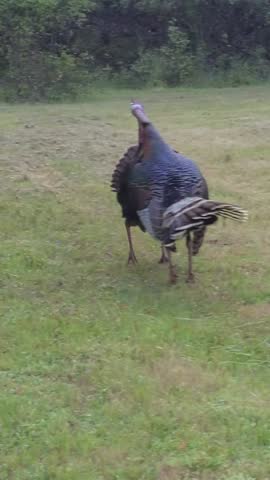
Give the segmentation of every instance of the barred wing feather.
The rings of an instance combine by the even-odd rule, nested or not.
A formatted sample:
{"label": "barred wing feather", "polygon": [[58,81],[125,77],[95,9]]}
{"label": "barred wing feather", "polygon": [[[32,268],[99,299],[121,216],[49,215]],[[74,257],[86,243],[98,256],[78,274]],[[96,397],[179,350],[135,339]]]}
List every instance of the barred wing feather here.
{"label": "barred wing feather", "polygon": [[243,222],[247,220],[248,216],[247,212],[241,208],[235,205],[204,199],[200,197],[188,197],[173,204],[164,212],[163,217],[162,228],[167,229],[173,228],[172,229],[171,239],[175,239],[180,236],[185,232],[189,230],[194,230],[204,225],[208,225],[213,223],[220,217],[228,218],[235,221]]}

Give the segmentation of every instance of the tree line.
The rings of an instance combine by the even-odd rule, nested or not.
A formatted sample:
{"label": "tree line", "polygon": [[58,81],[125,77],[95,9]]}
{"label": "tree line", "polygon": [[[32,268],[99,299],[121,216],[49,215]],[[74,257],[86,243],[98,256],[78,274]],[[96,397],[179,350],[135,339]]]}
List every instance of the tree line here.
{"label": "tree line", "polygon": [[55,99],[76,94],[82,88],[100,82],[126,86],[163,85],[172,86],[205,83],[236,85],[270,79],[270,0],[0,0],[0,82],[1,96],[6,99],[38,100],[43,99]]}

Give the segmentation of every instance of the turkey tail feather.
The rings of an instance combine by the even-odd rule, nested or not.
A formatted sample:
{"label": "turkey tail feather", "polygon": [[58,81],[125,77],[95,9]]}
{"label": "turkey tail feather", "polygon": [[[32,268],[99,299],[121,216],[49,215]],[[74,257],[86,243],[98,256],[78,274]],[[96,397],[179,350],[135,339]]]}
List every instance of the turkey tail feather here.
{"label": "turkey tail feather", "polygon": [[202,197],[188,197],[172,205],[163,213],[163,221],[162,228],[171,230],[170,238],[175,240],[177,238],[185,234],[185,232],[200,229],[217,221],[218,217],[228,218],[235,221],[243,222],[248,219],[248,213],[241,208],[235,205],[215,201],[201,198]]}
{"label": "turkey tail feather", "polygon": [[131,147],[126,151],[124,155],[119,161],[116,166],[112,175],[111,186],[112,191],[116,192],[120,191],[124,183],[125,185],[126,176],[129,170],[129,168],[136,164],[140,160],[139,153],[139,148],[137,145]]}
{"label": "turkey tail feather", "polygon": [[236,221],[243,222],[247,221],[248,217],[248,212],[239,207],[235,205],[228,204],[224,204],[219,202],[215,202],[216,205],[212,208],[212,212],[219,216],[221,216],[227,218],[231,218],[231,219]]}

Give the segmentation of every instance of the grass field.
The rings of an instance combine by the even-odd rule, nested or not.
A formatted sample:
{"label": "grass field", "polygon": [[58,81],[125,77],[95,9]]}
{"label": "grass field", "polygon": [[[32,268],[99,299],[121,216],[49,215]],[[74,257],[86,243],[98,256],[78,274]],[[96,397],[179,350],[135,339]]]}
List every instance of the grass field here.
{"label": "grass field", "polygon": [[191,286],[185,283],[187,262],[185,243],[180,241],[175,259],[179,270],[179,283],[169,288],[167,267],[158,265],[159,245],[139,230],[133,229],[135,248],[140,265],[126,267],[128,249],[120,208],[110,190],[110,176],[115,164],[126,148],[137,141],[136,121],[129,114],[129,93],[111,93],[81,104],[0,106],[1,176],[0,206],[1,222],[0,279],[1,290],[0,383],[0,480],[270,480],[270,401],[269,378],[270,356],[270,225],[269,221],[270,179],[270,89],[265,86],[239,89],[213,90],[181,90],[142,92],[139,97],[164,137],[178,150],[196,160],[208,181],[212,197],[236,203],[249,210],[250,220],[246,225],[219,222],[218,226],[210,228],[200,255],[193,262],[198,282]]}

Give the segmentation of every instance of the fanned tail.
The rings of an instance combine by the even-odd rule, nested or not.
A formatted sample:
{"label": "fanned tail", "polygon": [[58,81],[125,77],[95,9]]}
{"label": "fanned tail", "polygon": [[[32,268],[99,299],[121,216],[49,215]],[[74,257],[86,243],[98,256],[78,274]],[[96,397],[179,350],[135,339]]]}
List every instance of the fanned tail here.
{"label": "fanned tail", "polygon": [[163,221],[162,228],[170,230],[170,238],[174,240],[184,235],[188,231],[200,229],[217,221],[218,217],[228,218],[235,221],[242,222],[246,221],[248,218],[248,213],[239,206],[211,200],[204,199],[200,197],[188,197],[172,205],[163,213]]}
{"label": "fanned tail", "polygon": [[204,213],[202,213],[200,218],[209,218],[212,216],[221,216],[225,218],[228,218],[232,220],[240,222],[244,222],[248,220],[248,212],[239,207],[235,205],[230,204],[226,204],[219,202],[207,201],[205,207],[210,209]]}
{"label": "fanned tail", "polygon": [[111,186],[112,191],[119,192],[125,182],[126,176],[130,168],[140,160],[139,153],[139,149],[138,145],[136,145],[128,148],[128,149],[123,156],[118,162],[114,170],[112,175]]}

